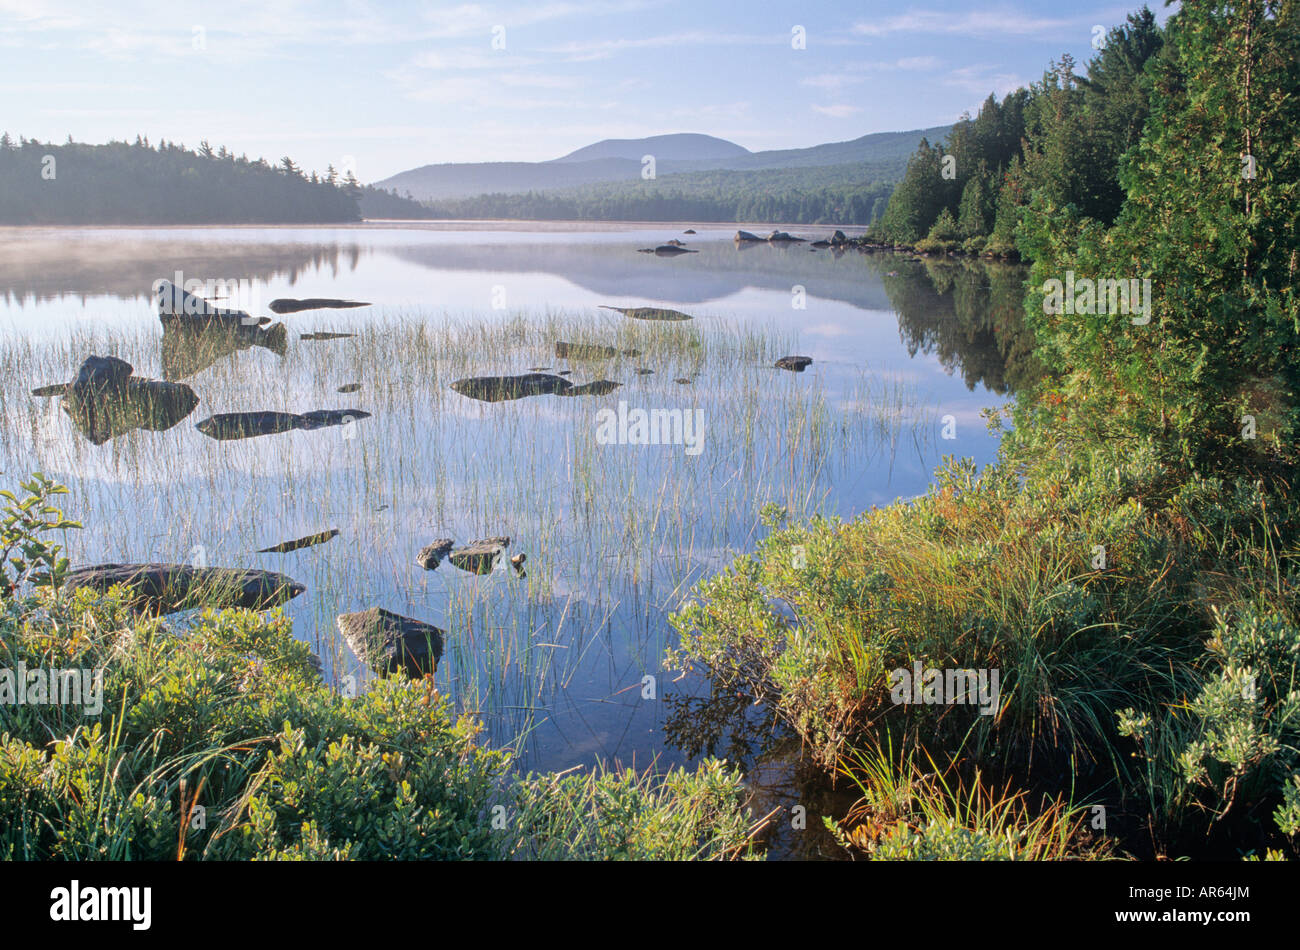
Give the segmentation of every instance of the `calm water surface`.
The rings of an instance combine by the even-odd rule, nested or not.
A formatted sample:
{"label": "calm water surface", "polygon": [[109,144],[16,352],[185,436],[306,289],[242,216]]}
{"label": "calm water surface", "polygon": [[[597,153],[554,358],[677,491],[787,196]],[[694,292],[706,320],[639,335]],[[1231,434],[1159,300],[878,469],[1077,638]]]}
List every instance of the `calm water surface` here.
{"label": "calm water surface", "polygon": [[[1008,400],[1028,346],[1018,328],[1019,271],[978,265],[809,249],[808,244],[736,246],[731,226],[685,235],[666,226],[370,226],[353,228],[107,229],[0,229],[0,348],[4,429],[0,460],[7,485],[37,467],[73,488],[67,509],[87,526],[68,537],[73,562],[194,560],[283,571],[309,587],[286,607],[298,635],[316,646],[331,680],[366,676],[334,630],[337,613],[377,605],[435,623],[450,632],[438,688],[483,718],[493,742],[516,745],[528,768],[562,768],[599,759],[639,765],[688,763],[701,751],[746,754],[719,724],[679,714],[708,693],[706,685],[661,666],[674,635],[666,619],[694,582],[753,547],[764,532],[757,513],[764,503],[843,518],[923,491],[943,454],[991,460],[997,446],[978,412]],[[197,410],[164,432],[137,430],[93,446],[36,386],[69,380],[89,353],[121,356],[147,378],[183,377],[201,398]],[[185,278],[247,279],[261,308],[288,329],[285,354],[258,347],[199,357],[165,338],[149,297],[154,280]],[[627,406],[700,411],[706,442],[697,457],[676,446],[598,445],[597,412]],[[573,383],[607,378],[623,385],[609,395],[481,403],[449,390],[455,378],[535,369],[571,370]],[[193,427],[209,414],[246,409],[310,410],[354,407],[372,415],[349,426],[218,443]],[[464,541],[504,534],[528,557],[527,577],[467,575],[446,563],[431,573],[414,564],[416,552],[438,536]],[[264,306],[279,296],[369,300],[371,307],[273,316]],[[579,339],[641,352],[593,364],[556,359],[555,339]],[[695,316],[688,324],[648,324],[598,307],[667,306]],[[258,554],[256,549],[328,528],[342,533],[326,545],[285,554]],[[670,258],[636,252],[676,236],[699,252]],[[790,353],[815,359],[802,375],[772,369],[772,360]],[[315,331],[357,334],[325,342],[299,339]],[[646,675],[656,676],[656,699],[643,699]],[[769,766],[750,762],[758,785]]]}

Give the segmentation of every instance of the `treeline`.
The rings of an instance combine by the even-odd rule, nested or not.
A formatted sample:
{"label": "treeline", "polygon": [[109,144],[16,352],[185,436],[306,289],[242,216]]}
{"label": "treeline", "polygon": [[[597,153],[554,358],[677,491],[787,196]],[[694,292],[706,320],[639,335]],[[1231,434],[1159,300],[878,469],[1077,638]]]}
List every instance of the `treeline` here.
{"label": "treeline", "polygon": [[868,177],[873,170],[865,163],[847,165],[750,171],[721,170],[668,175],[660,179],[602,183],[555,191],[482,195],[461,199],[426,202],[434,217],[452,219],[471,218],[679,221],[762,221],[801,224],[870,224],[884,213],[893,184],[890,180]]}
{"label": "treeline", "polygon": [[975,118],[964,117],[941,144],[922,141],[872,235],[879,240],[931,250],[1015,255],[1015,238],[1023,210],[1034,197],[1057,208],[1072,204],[1081,215],[1107,225],[1113,223],[1125,199],[1120,183],[1121,158],[1139,141],[1149,110],[1150,83],[1144,72],[1148,60],[1161,54],[1165,37],[1153,14],[1145,7],[1107,35],[1099,52],[1087,63],[1085,75],[1076,75],[1074,59],[1067,55],[1050,65],[1040,82],[1009,94],[1000,102],[991,94]]}
{"label": "treeline", "polygon": [[273,166],[262,157],[254,160],[202,142],[196,150],[167,140],[154,145],[139,136],[133,144],[117,140],[101,146],[69,142],[60,146],[22,138],[15,141],[6,133],[0,136],[0,224],[201,224],[349,222],[359,220],[360,185],[350,172],[341,177],[331,165],[325,175],[307,174],[286,156]]}
{"label": "treeline", "polygon": [[409,195],[405,196],[400,195],[395,188],[388,190],[368,185],[362,188],[359,203],[360,215],[366,219],[429,219],[435,216],[433,211]]}

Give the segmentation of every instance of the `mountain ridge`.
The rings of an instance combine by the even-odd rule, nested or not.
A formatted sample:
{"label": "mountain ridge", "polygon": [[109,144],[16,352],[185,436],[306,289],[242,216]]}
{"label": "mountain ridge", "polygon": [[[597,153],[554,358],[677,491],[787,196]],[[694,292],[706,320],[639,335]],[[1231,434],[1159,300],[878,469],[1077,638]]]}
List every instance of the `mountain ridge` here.
{"label": "mountain ridge", "polygon": [[[558,158],[542,162],[445,163],[420,166],[373,183],[376,188],[408,194],[421,201],[455,199],[488,194],[517,194],[565,189],[598,183],[639,180],[643,174],[642,154],[656,154],[655,177],[692,172],[820,167],[860,162],[888,170],[893,177],[900,178],[908,160],[923,137],[934,141],[947,135],[951,125],[904,131],[869,133],[854,139],[800,148],[752,152],[733,142],[697,133],[679,133],[635,139],[608,139],[585,146]],[[652,150],[655,142],[670,141],[672,154],[682,154],[679,147],[719,150],[730,153],[709,157],[681,158],[660,157]]]}

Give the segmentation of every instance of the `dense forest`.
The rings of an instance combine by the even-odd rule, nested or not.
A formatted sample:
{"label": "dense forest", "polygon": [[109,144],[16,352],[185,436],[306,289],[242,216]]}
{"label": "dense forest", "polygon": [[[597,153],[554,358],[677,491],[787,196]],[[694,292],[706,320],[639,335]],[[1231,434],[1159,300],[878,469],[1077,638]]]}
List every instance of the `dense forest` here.
{"label": "dense forest", "polygon": [[[202,142],[196,150],[167,140],[152,146],[147,139],[98,145],[69,142],[58,146],[3,134],[0,138],[0,224],[128,224],[336,223],[360,220],[363,189],[352,174],[340,175],[331,165],[324,175],[306,173],[287,155],[274,165],[261,158],[254,160]],[[385,194],[385,203],[419,214],[418,205]]]}
{"label": "dense forest", "polygon": [[453,219],[489,218],[672,221],[754,221],[799,224],[869,225],[883,213],[898,171],[884,163],[851,163],[838,165],[745,171],[725,170],[671,174],[657,179],[602,183],[561,190],[520,194],[492,194],[428,203],[434,217]]}
{"label": "dense forest", "polygon": [[960,250],[1008,255],[1015,253],[1015,231],[1031,194],[1060,205],[1072,204],[1085,217],[1110,225],[1124,202],[1120,181],[1120,159],[1140,138],[1149,109],[1150,81],[1144,70],[1149,59],[1160,55],[1165,38],[1151,11],[1145,7],[1109,33],[1081,76],[1068,54],[1050,65],[1039,82],[1006,95],[1000,103],[991,94],[975,118],[963,117],[943,143],[921,142],[872,235],[879,240],[931,250]]}

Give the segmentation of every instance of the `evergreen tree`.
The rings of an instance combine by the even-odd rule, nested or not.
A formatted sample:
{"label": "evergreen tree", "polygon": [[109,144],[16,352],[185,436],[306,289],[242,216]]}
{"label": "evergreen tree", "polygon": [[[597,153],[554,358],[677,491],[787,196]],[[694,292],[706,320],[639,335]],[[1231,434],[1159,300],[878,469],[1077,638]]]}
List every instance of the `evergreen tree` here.
{"label": "evergreen tree", "polygon": [[[1294,467],[1300,368],[1300,304],[1296,285],[1300,263],[1300,2],[1294,0],[1186,1],[1167,24],[1166,54],[1152,60],[1150,114],[1141,141],[1124,159],[1120,176],[1128,199],[1112,230],[1038,194],[1025,221],[1024,239],[1036,263],[1030,284],[1063,278],[1067,269],[1091,278],[1151,279],[1150,323],[1135,325],[1127,315],[1030,313],[1051,363],[1062,367],[1063,383],[1072,395],[1075,427],[1152,437],[1176,465],[1216,471],[1281,463]],[[1251,415],[1256,439],[1244,436]]]}

